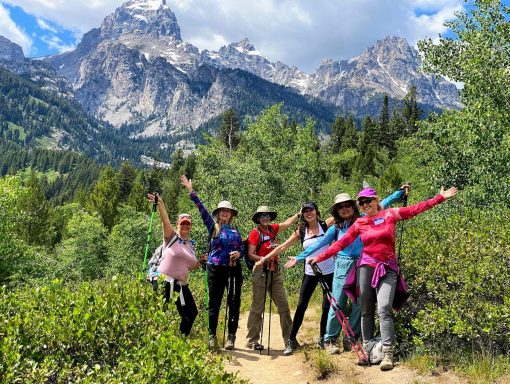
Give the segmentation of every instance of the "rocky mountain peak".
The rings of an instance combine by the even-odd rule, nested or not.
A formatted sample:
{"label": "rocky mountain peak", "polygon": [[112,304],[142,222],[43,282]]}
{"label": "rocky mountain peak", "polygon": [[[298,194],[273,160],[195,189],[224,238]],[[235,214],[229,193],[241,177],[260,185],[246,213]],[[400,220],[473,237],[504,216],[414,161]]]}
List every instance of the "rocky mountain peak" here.
{"label": "rocky mountain peak", "polygon": [[148,35],[156,38],[165,37],[170,37],[182,42],[180,28],[175,15],[166,4],[165,0],[129,0],[120,7],[116,9],[114,13],[105,18],[101,27],[101,33],[104,38],[111,39],[117,39],[122,35],[129,34]]}
{"label": "rocky mountain peak", "polygon": [[12,42],[8,39],[0,35],[0,60],[11,62],[22,62],[25,58],[22,48],[18,45]]}

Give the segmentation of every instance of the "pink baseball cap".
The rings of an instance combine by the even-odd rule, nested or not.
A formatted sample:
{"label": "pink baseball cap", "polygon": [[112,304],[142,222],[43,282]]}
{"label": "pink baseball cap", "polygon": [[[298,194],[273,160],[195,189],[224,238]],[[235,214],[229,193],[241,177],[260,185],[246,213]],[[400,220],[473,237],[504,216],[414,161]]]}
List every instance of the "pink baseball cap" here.
{"label": "pink baseball cap", "polygon": [[371,188],[365,188],[359,192],[357,196],[358,200],[360,198],[374,198],[378,197],[377,192],[375,189]]}

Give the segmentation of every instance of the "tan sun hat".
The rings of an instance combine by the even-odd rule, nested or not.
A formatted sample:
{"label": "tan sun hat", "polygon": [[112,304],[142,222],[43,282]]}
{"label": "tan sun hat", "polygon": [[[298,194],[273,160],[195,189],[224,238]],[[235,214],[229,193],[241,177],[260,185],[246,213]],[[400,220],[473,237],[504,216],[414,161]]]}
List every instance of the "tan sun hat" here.
{"label": "tan sun hat", "polygon": [[332,215],[334,214],[335,210],[337,205],[346,202],[352,202],[354,205],[355,207],[356,202],[349,194],[345,193],[341,193],[337,195],[336,194],[335,199],[333,205],[331,206],[329,210]]}
{"label": "tan sun hat", "polygon": [[232,215],[235,216],[237,216],[238,212],[234,207],[231,202],[227,201],[220,201],[217,206],[212,212],[212,215],[215,216],[218,210],[223,208],[225,209],[229,209],[232,211]]}
{"label": "tan sun hat", "polygon": [[277,216],[277,212],[269,207],[270,206],[259,206],[256,211],[252,217],[252,221],[253,221],[258,224],[260,224],[259,219],[260,214],[265,213],[271,214],[270,215],[270,220],[273,221]]}

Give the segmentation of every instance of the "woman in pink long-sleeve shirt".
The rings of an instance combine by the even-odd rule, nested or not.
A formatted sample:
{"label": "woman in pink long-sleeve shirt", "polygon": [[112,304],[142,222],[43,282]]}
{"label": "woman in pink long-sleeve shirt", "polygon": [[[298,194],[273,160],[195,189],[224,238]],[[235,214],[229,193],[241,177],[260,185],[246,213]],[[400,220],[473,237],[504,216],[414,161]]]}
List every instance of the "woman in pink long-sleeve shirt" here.
{"label": "woman in pink long-sleeve shirt", "polygon": [[374,326],[375,304],[377,300],[384,357],[381,366],[381,370],[389,370],[393,368],[393,355],[392,344],[394,337],[394,327],[392,311],[399,272],[398,261],[395,252],[395,233],[396,223],[400,220],[406,220],[426,211],[443,202],[448,198],[455,196],[457,189],[453,187],[445,191],[442,187],[438,196],[411,206],[382,210],[379,203],[377,192],[369,188],[362,190],[358,195],[358,203],[362,212],[366,214],[355,222],[341,239],[330,246],[325,252],[309,261],[310,265],[323,261],[335,255],[360,236],[364,246],[359,265],[359,279],[362,316],[361,323],[363,342],[364,347],[368,347],[368,342],[374,337]]}

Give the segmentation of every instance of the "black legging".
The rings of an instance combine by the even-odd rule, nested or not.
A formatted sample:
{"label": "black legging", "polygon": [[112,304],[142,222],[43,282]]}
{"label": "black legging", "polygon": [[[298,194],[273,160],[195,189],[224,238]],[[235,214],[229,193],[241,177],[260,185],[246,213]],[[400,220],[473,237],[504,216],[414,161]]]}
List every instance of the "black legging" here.
{"label": "black legging", "polygon": [[[194,321],[198,314],[197,308],[191,292],[187,284],[182,286],[176,282],[174,284],[174,292],[178,293],[182,290],[185,304],[182,306],[179,295],[175,303],[178,311],[181,317],[180,332],[186,336],[189,336]],[[166,282],[163,294],[166,303],[168,303],[170,298],[170,292],[171,284],[168,282]],[[157,290],[157,282],[156,285],[152,284]]]}
{"label": "black legging", "polygon": [[[303,277],[300,293],[299,300],[293,320],[291,333],[289,339],[295,341],[300,327],[302,324],[305,312],[307,308],[312,295],[319,281],[317,277],[305,274]],[[320,337],[325,337],[327,321],[330,304],[324,291],[323,290],[322,313],[320,323]],[[332,285],[333,273],[322,276],[330,288]]]}
{"label": "black legging", "polygon": [[228,289],[227,301],[228,309],[228,333],[235,335],[237,331],[240,311],[241,293],[242,283],[243,279],[241,265],[237,263],[238,265],[234,267],[207,265],[209,296],[209,335],[216,335],[219,314],[224,291]]}

